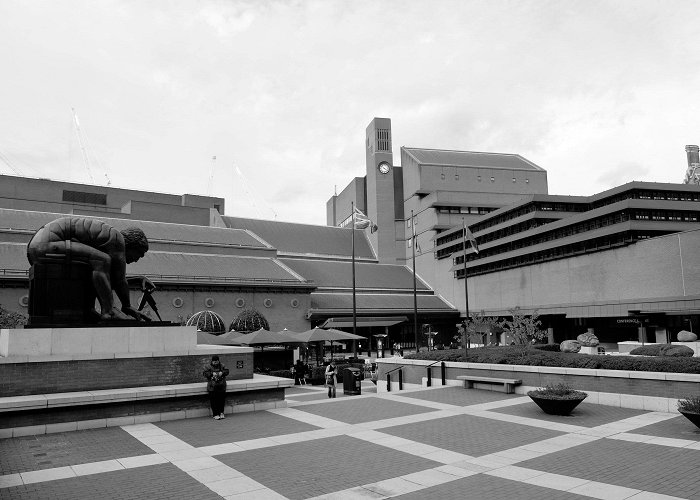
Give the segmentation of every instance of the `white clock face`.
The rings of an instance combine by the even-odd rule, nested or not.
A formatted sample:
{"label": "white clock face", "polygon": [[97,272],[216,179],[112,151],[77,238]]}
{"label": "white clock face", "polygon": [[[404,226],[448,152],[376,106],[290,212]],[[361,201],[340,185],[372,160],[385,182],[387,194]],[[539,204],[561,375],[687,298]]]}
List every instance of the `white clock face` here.
{"label": "white clock face", "polygon": [[380,173],[385,174],[387,174],[390,170],[391,166],[387,163],[385,162],[383,162],[379,164],[378,168]]}

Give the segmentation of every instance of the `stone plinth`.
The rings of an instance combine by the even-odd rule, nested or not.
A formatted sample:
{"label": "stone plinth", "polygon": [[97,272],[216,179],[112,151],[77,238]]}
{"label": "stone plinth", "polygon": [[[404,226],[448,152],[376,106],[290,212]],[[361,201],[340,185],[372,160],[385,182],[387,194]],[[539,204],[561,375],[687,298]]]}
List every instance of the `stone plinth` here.
{"label": "stone plinth", "polygon": [[33,356],[95,355],[99,357],[113,357],[117,355],[172,352],[186,352],[195,347],[197,340],[195,327],[179,326],[144,326],[146,327],[66,328],[4,329],[0,330],[0,357]]}
{"label": "stone plinth", "polygon": [[580,354],[584,354],[597,355],[598,353],[598,347],[596,346],[581,346],[579,353]]}

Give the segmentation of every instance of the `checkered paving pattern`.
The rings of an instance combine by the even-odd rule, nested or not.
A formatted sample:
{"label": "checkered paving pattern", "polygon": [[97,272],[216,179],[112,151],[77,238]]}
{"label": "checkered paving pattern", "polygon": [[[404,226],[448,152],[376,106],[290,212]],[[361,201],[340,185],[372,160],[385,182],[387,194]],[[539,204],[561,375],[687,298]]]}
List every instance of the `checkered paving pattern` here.
{"label": "checkered paving pattern", "polygon": [[160,422],[156,425],[167,432],[193,446],[199,447],[212,445],[224,442],[231,442],[262,438],[270,436],[297,433],[316,429],[317,427],[266,412],[248,412],[228,416],[223,420],[216,420],[210,417],[189,419],[176,421]]}
{"label": "checkered paving pattern", "polygon": [[608,484],[632,488],[684,498],[700,498],[700,476],[697,469],[700,464],[700,450],[685,450],[655,445],[614,440],[601,440],[592,443],[519,463],[520,467],[545,471],[551,473],[592,480]]}
{"label": "checkered paving pattern", "polygon": [[515,424],[490,420],[485,418],[463,415],[433,420],[428,423],[422,422],[394,427],[383,428],[381,432],[435,446],[444,449],[472,456],[480,456],[527,444],[561,435],[561,433],[544,429],[535,429]]}
{"label": "checkered paving pattern", "polygon": [[[364,395],[304,402],[303,392],[288,395],[289,407],[232,415],[221,421],[205,418],[153,423],[26,438],[0,440],[0,498],[116,499],[191,498],[241,500],[411,498],[546,499],[658,500],[700,498],[700,478],[696,473],[700,458],[700,440],[684,418],[670,413],[627,410],[589,404],[575,419],[545,416],[528,397],[454,387]],[[49,464],[39,464],[52,441],[72,443]],[[306,394],[321,394],[316,387]],[[43,443],[30,449],[27,443]]]}
{"label": "checkered paving pattern", "polygon": [[587,403],[583,403],[576,407],[570,415],[566,416],[549,415],[544,413],[534,404],[525,404],[493,409],[496,412],[547,421],[563,423],[587,427],[594,427],[642,414],[646,411],[600,405],[595,405]]}
{"label": "checkered paving pattern", "polygon": [[700,429],[682,415],[680,415],[672,419],[639,428],[634,431],[637,434],[670,438],[696,441],[700,442]]}
{"label": "checkered paving pattern", "polygon": [[303,499],[347,489],[359,484],[372,482],[431,468],[440,465],[439,463],[345,436],[339,436],[311,441],[227,455],[216,457],[222,462],[291,499]]}
{"label": "checkered paving pattern", "polygon": [[516,481],[479,475],[466,478],[395,497],[394,498],[402,500],[424,500],[428,499],[455,500],[471,499],[486,500],[503,500],[507,499],[528,500],[589,500],[589,497],[527,484]]}
{"label": "checkered paving pattern", "polygon": [[355,424],[396,417],[423,413],[431,411],[430,408],[377,398],[365,398],[359,399],[346,398],[348,399],[337,400],[331,405],[325,404],[298,406],[300,410],[350,424]]}
{"label": "checkered paving pattern", "polygon": [[141,455],[152,453],[149,448],[118,427],[84,430],[71,432],[30,436],[12,439],[0,439],[0,471],[5,474],[45,469],[78,464],[94,462],[128,456]]}
{"label": "checkered paving pattern", "polygon": [[222,498],[197,481],[171,464],[163,464],[151,466],[59,480],[48,482],[42,482],[4,489],[0,489],[0,500],[26,498],[48,500],[74,500],[80,498],[99,500],[137,499],[150,500],[169,500],[176,499],[209,500]]}
{"label": "checkered paving pattern", "polygon": [[483,390],[466,390],[460,387],[448,386],[435,390],[423,390],[402,394],[403,397],[412,398],[459,406],[465,406],[512,399],[522,397],[521,395],[512,394],[508,394],[500,392]]}

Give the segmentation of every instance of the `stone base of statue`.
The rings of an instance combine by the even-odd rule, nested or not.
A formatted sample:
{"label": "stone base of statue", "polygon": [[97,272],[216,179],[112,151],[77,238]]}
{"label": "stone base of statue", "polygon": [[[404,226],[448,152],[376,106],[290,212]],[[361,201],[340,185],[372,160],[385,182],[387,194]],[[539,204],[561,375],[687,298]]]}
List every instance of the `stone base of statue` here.
{"label": "stone base of statue", "polygon": [[92,269],[89,263],[71,258],[67,255],[56,255],[42,258],[31,266],[29,273],[29,324],[57,325],[61,324],[82,325],[97,323],[99,316],[95,310],[96,295],[92,283]]}
{"label": "stone base of statue", "polygon": [[253,374],[253,348],[197,344],[196,328],[184,326],[125,326],[120,321],[120,326],[104,327],[9,329],[0,329],[0,438],[174,419],[206,416],[210,413],[208,396],[202,372],[215,353],[230,371],[228,378],[226,413],[285,407],[284,390],[294,384],[292,380]]}

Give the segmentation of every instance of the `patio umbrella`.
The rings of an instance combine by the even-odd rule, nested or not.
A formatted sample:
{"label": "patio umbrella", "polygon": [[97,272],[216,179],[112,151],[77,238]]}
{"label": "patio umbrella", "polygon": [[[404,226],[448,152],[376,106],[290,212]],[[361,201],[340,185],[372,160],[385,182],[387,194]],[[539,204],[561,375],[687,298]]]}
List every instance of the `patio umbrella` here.
{"label": "patio umbrella", "polygon": [[233,331],[220,335],[214,335],[204,332],[199,331],[197,334],[197,344],[220,345],[230,345],[234,344],[233,339],[243,334],[242,333]]}
{"label": "patio umbrella", "polygon": [[280,345],[284,344],[290,341],[290,338],[278,332],[273,332],[262,329],[256,331],[248,334],[241,334],[232,339],[232,342],[238,344],[251,346]]}
{"label": "patio umbrella", "polygon": [[365,337],[349,333],[334,329],[324,329],[316,327],[312,329],[295,335],[299,340],[306,343],[330,341],[331,343],[331,357],[332,355],[332,341],[367,339]]}

